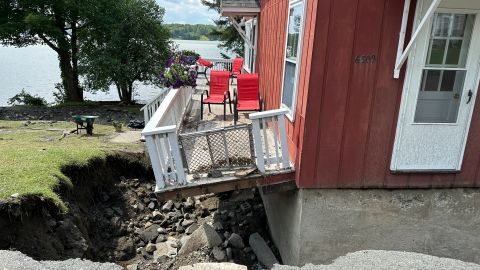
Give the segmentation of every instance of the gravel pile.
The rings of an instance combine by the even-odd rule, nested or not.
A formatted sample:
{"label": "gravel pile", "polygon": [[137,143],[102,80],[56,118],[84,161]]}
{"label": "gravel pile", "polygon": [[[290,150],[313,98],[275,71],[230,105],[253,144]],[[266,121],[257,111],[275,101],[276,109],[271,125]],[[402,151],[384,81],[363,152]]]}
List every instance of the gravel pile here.
{"label": "gravel pile", "polygon": [[447,258],[443,258],[410,252],[387,251],[377,250],[368,250],[366,251],[360,251],[348,254],[338,258],[330,265],[307,265],[303,267],[296,267],[275,265],[274,270],[348,270],[352,269],[361,270],[385,270],[389,269],[402,270],[411,270],[415,269],[428,270],[449,270],[453,269],[458,270],[480,270],[480,265]]}
{"label": "gravel pile", "polygon": [[124,269],[120,266],[112,263],[102,263],[92,262],[87,260],[75,259],[71,259],[63,261],[37,261],[17,251],[0,250],[0,269],[17,270],[66,270],[70,269],[81,270],[120,270]]}

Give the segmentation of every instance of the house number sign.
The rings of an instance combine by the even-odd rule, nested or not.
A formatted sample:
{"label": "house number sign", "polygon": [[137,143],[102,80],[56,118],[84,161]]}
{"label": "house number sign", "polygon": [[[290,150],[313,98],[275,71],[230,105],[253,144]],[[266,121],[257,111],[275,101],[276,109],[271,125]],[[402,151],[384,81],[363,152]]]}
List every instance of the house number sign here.
{"label": "house number sign", "polygon": [[354,60],[355,64],[372,64],[376,63],[376,55],[372,54],[368,55],[357,55]]}

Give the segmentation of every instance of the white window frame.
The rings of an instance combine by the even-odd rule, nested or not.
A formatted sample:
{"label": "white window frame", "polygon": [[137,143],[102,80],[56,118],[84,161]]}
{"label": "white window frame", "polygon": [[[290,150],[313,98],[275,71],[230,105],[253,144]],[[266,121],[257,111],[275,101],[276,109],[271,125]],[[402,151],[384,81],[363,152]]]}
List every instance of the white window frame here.
{"label": "white window frame", "polygon": [[[304,37],[305,20],[307,5],[307,0],[289,0],[289,7],[287,11],[287,19],[285,37],[285,48],[283,60],[282,88],[281,95],[281,108],[284,108],[288,110],[287,117],[292,123],[295,121],[296,103],[297,103],[298,87],[299,76],[302,59],[302,52]],[[289,19],[290,9],[303,3],[304,4],[304,8],[302,16],[302,21],[300,24],[301,29],[300,30],[298,46],[297,51],[297,57],[296,62],[286,58],[287,52],[288,31],[289,23]],[[295,75],[293,91],[292,96],[292,107],[291,109],[287,106],[283,104],[283,96],[285,76],[286,61],[296,64],[295,71]]]}
{"label": "white window frame", "polygon": [[[257,42],[258,32],[258,22],[257,18],[253,18],[245,22],[245,33],[250,42],[253,46],[253,48],[250,48],[247,43],[245,43],[244,50],[244,67],[243,67],[246,71],[250,73],[255,73],[256,55]],[[253,54],[253,64],[250,60],[252,56]],[[254,35],[252,38],[252,29],[254,31]]]}

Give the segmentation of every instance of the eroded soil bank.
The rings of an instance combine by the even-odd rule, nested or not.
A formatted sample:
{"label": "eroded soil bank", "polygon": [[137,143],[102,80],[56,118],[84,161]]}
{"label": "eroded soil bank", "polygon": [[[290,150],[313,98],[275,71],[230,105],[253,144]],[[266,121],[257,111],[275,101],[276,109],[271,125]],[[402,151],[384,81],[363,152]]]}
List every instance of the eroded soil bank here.
{"label": "eroded soil bank", "polygon": [[[146,164],[146,160],[143,154],[115,154],[108,157],[106,161],[94,161],[86,167],[69,166],[63,172],[72,179],[74,187],[60,187],[59,192],[69,208],[69,213],[60,213],[55,205],[36,197],[17,199],[0,204],[0,249],[11,249],[18,250],[38,260],[61,260],[71,258],[83,258],[103,262],[114,262],[132,269],[176,269],[180,266],[200,262],[230,261],[245,265],[252,269],[262,269],[261,265],[248,243],[249,235],[258,232],[279,257],[267,231],[266,217],[260,197],[255,190],[250,190],[189,198],[177,201],[159,202],[153,192],[154,188],[153,174]],[[204,224],[210,224],[220,238],[222,243],[214,248],[207,246],[178,255],[178,253],[194,231]]]}

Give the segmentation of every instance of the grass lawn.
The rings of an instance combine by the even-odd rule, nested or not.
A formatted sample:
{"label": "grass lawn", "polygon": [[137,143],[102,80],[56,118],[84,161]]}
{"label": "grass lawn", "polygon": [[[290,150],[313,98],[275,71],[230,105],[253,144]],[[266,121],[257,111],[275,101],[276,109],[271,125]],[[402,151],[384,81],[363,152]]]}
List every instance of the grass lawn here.
{"label": "grass lawn", "polygon": [[115,135],[113,126],[95,125],[94,136],[86,136],[84,129],[80,135],[71,134],[61,139],[64,130],[69,131],[73,130],[75,126],[73,123],[61,122],[50,124],[46,122],[34,122],[26,127],[23,121],[0,121],[0,200],[5,200],[18,192],[19,196],[34,195],[53,200],[62,210],[66,210],[65,205],[60,198],[53,190],[63,181],[70,186],[72,182],[61,172],[61,168],[66,165],[73,164],[85,165],[93,158],[106,158],[107,152],[116,150],[140,152],[143,148],[141,143],[123,144],[115,144],[108,141]]}

